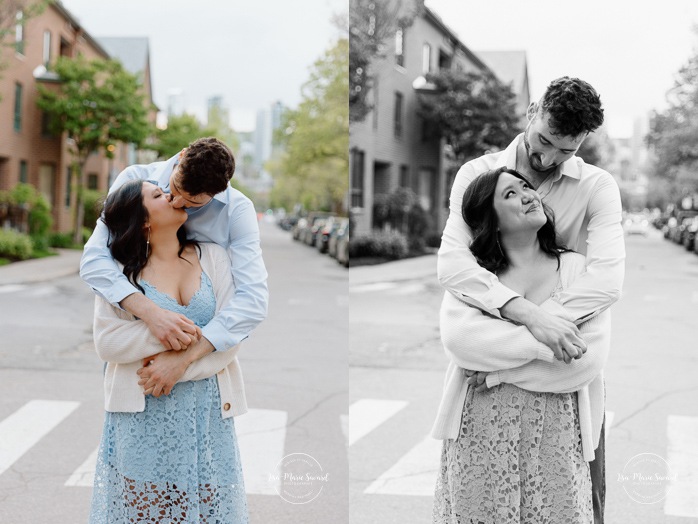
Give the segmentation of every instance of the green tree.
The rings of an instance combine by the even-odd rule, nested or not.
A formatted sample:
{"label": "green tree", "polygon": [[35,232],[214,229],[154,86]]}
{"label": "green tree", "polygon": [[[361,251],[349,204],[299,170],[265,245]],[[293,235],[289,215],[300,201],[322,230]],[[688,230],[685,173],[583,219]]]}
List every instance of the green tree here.
{"label": "green tree", "polygon": [[672,188],[669,193],[674,200],[685,194],[698,190],[698,174],[696,170],[698,163],[698,53],[694,52],[676,75],[674,87],[667,92],[668,108],[662,112],[655,111],[651,117],[647,142],[654,154],[652,177],[659,179]]}
{"label": "green tree", "polygon": [[423,7],[424,0],[350,0],[349,23],[350,32],[349,67],[350,86],[349,95],[350,117],[351,122],[361,122],[372,108],[368,98],[373,81],[371,65],[388,54],[389,44],[399,28],[406,29],[411,25],[415,17]]}
{"label": "green tree", "polygon": [[209,136],[213,134],[210,129],[203,127],[202,125],[194,115],[185,113],[181,115],[173,115],[168,117],[167,126],[163,129],[157,129],[155,133],[155,143],[149,146],[158,153],[159,158],[169,158],[176,154],[193,141],[203,136]]}
{"label": "green tree", "polygon": [[454,70],[444,70],[436,74],[427,75],[427,83],[432,87],[431,92],[419,94],[420,107],[418,112],[425,120],[431,133],[442,136],[446,139],[452,159],[459,165],[492,149],[501,149],[507,146],[520,130],[516,115],[515,96],[510,87],[502,84],[491,74],[480,72],[466,72]]}
{"label": "green tree", "polygon": [[[302,102],[296,110],[289,110],[284,114],[282,126],[284,152],[279,160],[270,163],[269,167],[275,179],[275,190],[272,196],[274,202],[295,200],[304,204],[306,208],[341,211],[348,188],[348,112],[347,99],[349,86],[347,76],[349,41],[345,38],[341,38],[312,66],[309,80],[302,87]],[[280,191],[285,191],[286,195],[280,195]]]}
{"label": "green tree", "polygon": [[108,157],[112,154],[108,147],[117,141],[138,144],[142,143],[151,130],[146,117],[147,111],[138,79],[124,70],[119,62],[104,60],[89,61],[82,57],[74,59],[60,57],[54,66],[60,80],[56,85],[38,85],[39,94],[37,105],[48,115],[52,131],[58,134],[66,133],[68,137],[68,148],[72,156],[71,165],[71,177],[76,196],[74,242],[79,243],[82,238],[82,226],[84,214],[83,191],[85,184],[84,167],[88,157],[93,152],[103,150]]}

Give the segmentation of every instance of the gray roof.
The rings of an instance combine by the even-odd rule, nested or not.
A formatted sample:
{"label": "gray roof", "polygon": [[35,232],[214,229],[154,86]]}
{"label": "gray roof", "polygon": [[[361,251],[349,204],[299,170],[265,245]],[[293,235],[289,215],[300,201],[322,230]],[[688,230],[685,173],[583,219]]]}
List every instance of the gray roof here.
{"label": "gray roof", "polygon": [[99,37],[97,40],[112,58],[119,60],[127,71],[135,75],[144,73],[148,63],[149,49],[149,42],[147,37]]}
{"label": "gray roof", "polygon": [[515,93],[520,93],[524,86],[524,83],[527,77],[527,71],[526,52],[522,50],[516,50],[514,51],[476,51],[476,53],[503,83],[511,83]]}

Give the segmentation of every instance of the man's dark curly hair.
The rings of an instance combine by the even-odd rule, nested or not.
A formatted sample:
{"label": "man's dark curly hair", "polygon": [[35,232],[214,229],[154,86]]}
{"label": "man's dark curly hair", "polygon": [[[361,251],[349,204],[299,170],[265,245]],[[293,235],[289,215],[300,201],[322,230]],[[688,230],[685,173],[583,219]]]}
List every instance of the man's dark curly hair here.
{"label": "man's dark curly hair", "polygon": [[214,137],[204,137],[193,142],[184,150],[179,163],[179,169],[181,174],[179,181],[182,190],[193,196],[203,194],[214,195],[223,191],[227,188],[235,169],[235,161],[231,150],[222,142]]}
{"label": "man's dark curly hair", "polygon": [[539,104],[539,109],[549,117],[548,123],[555,134],[561,136],[577,137],[581,134],[593,132],[603,124],[604,118],[604,112],[601,106],[600,97],[592,86],[581,79],[564,76],[552,81],[547,88]]}

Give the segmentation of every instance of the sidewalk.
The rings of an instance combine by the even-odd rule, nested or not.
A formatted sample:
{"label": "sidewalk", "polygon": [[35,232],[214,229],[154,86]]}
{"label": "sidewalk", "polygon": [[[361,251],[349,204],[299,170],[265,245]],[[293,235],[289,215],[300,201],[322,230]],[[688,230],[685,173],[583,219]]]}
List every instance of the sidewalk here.
{"label": "sidewalk", "polygon": [[437,259],[436,253],[412,258],[368,266],[350,267],[349,274],[350,289],[353,286],[385,282],[405,281],[431,277],[436,281],[437,277],[436,269]]}
{"label": "sidewalk", "polygon": [[78,273],[80,260],[82,254],[82,250],[65,249],[56,249],[58,255],[42,258],[12,263],[4,266],[0,266],[0,286],[32,283],[46,281],[71,275]]}

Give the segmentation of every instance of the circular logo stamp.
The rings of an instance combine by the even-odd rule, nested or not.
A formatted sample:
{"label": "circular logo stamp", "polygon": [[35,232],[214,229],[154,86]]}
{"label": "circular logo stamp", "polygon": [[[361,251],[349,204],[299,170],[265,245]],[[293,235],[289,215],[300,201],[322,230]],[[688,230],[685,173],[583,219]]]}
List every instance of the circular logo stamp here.
{"label": "circular logo stamp", "polygon": [[293,453],[286,456],[277,464],[275,476],[269,480],[274,480],[277,492],[284,501],[294,504],[305,504],[317,498],[328,481],[328,473],[324,472],[318,461],[308,454],[302,453]]}
{"label": "circular logo stamp", "polygon": [[619,473],[617,481],[622,484],[624,490],[633,501],[643,504],[651,504],[659,502],[665,498],[670,488],[670,483],[676,480],[676,474],[672,473],[667,462],[661,456],[651,453],[641,453],[631,458],[625,466],[622,473]]}

